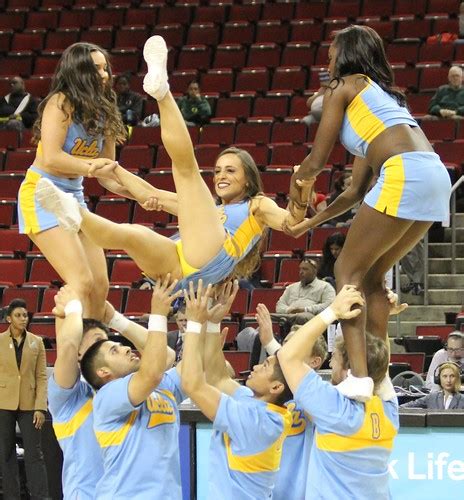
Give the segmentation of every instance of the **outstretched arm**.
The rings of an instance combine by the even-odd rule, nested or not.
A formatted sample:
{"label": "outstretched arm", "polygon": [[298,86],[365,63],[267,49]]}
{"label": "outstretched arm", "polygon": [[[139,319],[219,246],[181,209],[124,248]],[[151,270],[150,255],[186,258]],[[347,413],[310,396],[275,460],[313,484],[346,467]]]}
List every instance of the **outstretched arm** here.
{"label": "outstretched arm", "polygon": [[361,311],[360,309],[351,310],[353,305],[364,305],[364,301],[359,291],[353,286],[345,285],[330,306],[321,313],[313,318],[295,332],[294,336],[276,353],[285,377],[293,394],[305,376],[312,368],[304,362],[308,352],[311,352],[318,337],[327,329],[328,325],[338,319],[348,319],[353,318],[359,315]]}
{"label": "outstretched arm", "polygon": [[128,395],[131,403],[135,406],[145,401],[150,394],[158,385],[162,379],[166,367],[167,329],[167,315],[169,312],[172,301],[179,297],[181,292],[178,292],[171,295],[177,283],[177,279],[169,285],[170,279],[170,274],[167,274],[163,282],[159,279],[154,287],[151,304],[151,312],[148,329],[149,333],[138,371],[137,370],[131,378],[128,387]]}
{"label": "outstretched arm", "polygon": [[54,309],[56,334],[57,356],[54,367],[54,378],[56,382],[61,388],[68,389],[74,386],[79,376],[78,353],[83,334],[82,311],[82,305],[77,294],[69,285],[62,287],[54,299],[56,304]]}
{"label": "outstretched arm", "polygon": [[[104,323],[108,325],[111,329],[116,331],[122,335],[130,341],[140,353],[143,353],[148,339],[148,330],[142,326],[130,320],[122,314],[115,310],[113,306],[106,300],[104,318]],[[167,354],[166,369],[172,367],[175,361],[175,351],[168,346],[167,349]]]}
{"label": "outstretched arm", "polygon": [[185,291],[186,310],[186,314],[188,321],[184,339],[183,356],[181,367],[181,373],[182,387],[184,391],[195,403],[199,407],[206,417],[212,421],[215,419],[221,397],[221,391],[206,381],[202,359],[205,323],[207,319],[207,303],[212,290],[210,285],[204,290],[202,286],[202,280],[199,280],[198,288],[196,295],[191,281],[189,291]]}
{"label": "outstretched arm", "polygon": [[220,323],[229,312],[239,288],[238,281],[230,281],[216,290],[215,304],[208,311],[208,320],[205,339],[204,356],[205,372],[207,381],[222,392],[231,395],[235,392],[239,384],[231,378],[227,370],[223,350],[224,339],[221,333]]}

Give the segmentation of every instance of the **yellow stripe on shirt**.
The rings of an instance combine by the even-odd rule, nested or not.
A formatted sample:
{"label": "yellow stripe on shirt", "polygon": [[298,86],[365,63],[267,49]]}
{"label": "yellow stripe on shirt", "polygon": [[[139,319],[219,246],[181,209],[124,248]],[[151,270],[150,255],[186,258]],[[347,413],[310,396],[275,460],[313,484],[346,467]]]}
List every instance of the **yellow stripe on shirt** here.
{"label": "yellow stripe on shirt", "polygon": [[405,172],[403,159],[401,155],[397,155],[388,159],[383,165],[384,173],[384,180],[380,195],[374,208],[391,216],[397,216],[403,192],[405,181]]}
{"label": "yellow stripe on shirt", "polygon": [[223,247],[226,252],[229,256],[237,258],[241,257],[255,236],[262,235],[263,229],[254,216],[251,213],[238,228],[234,235],[227,237]]}
{"label": "yellow stripe on shirt", "polygon": [[73,436],[77,431],[84,423],[92,411],[93,405],[93,399],[89,399],[76,413],[68,422],[53,422],[53,426],[57,439],[59,440],[67,438]]}
{"label": "yellow stripe on shirt", "polygon": [[283,418],[283,431],[273,444],[265,450],[256,454],[239,456],[233,453],[231,449],[230,438],[225,432],[223,435],[227,456],[228,464],[230,469],[245,473],[255,473],[271,471],[275,471],[279,470],[282,453],[282,445],[289,432],[292,425],[292,417],[289,411],[281,407],[277,407],[276,405],[268,404],[268,408],[281,414]]}
{"label": "yellow stripe on shirt", "polygon": [[119,430],[115,431],[94,431],[98,442],[101,447],[104,448],[111,446],[116,446],[121,444],[134,424],[138,413],[138,411],[134,409],[129,416],[125,424]]}
{"label": "yellow stripe on shirt", "polygon": [[385,125],[369,108],[362,97],[363,93],[371,86],[368,84],[360,93],[356,95],[349,105],[346,110],[346,115],[352,128],[356,134],[369,144],[382,132],[385,130]]}
{"label": "yellow stripe on shirt", "polygon": [[393,441],[397,431],[393,424],[385,414],[382,402],[379,397],[373,397],[369,402],[365,403],[365,415],[363,423],[359,431],[349,436],[345,436],[338,434],[319,434],[316,429],[315,442],[316,446],[319,450],[331,452],[346,452],[375,447],[391,450],[393,446]]}

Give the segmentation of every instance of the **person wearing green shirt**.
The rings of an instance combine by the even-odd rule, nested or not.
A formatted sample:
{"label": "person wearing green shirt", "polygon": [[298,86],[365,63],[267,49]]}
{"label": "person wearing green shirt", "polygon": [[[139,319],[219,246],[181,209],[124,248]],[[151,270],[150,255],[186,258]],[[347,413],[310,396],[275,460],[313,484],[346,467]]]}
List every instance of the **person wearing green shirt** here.
{"label": "person wearing green shirt", "polygon": [[448,76],[448,84],[440,86],[435,94],[432,98],[429,106],[428,115],[424,118],[433,119],[441,118],[448,119],[462,119],[464,115],[464,86],[462,85],[463,71],[461,67],[457,66],[452,66],[449,71]]}
{"label": "person wearing green shirt", "polygon": [[212,114],[210,105],[207,99],[200,94],[200,87],[197,81],[191,81],[188,86],[186,95],[177,102],[187,126],[200,126],[206,124],[209,120]]}

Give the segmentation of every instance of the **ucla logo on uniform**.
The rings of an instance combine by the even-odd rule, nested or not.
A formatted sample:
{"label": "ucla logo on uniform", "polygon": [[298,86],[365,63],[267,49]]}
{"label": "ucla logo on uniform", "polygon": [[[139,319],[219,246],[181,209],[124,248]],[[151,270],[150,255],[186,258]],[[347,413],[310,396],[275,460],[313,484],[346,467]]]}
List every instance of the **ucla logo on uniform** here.
{"label": "ucla logo on uniform", "polygon": [[84,139],[80,138],[76,138],[73,148],[71,150],[71,155],[89,158],[94,158],[98,157],[99,153],[98,145],[97,140],[93,140],[88,146]]}
{"label": "ucla logo on uniform", "polygon": [[158,392],[153,393],[146,401],[147,408],[150,414],[147,426],[148,429],[153,428],[159,425],[170,423],[175,423],[176,419],[176,416],[173,405],[169,399],[173,398],[172,394],[167,391],[162,391],[167,393],[165,398]]}
{"label": "ucla logo on uniform", "polygon": [[306,428],[307,423],[304,415],[302,411],[296,408],[296,404],[293,402],[287,403],[287,410],[291,412],[292,418],[292,425],[290,430],[288,436],[298,435],[304,432]]}

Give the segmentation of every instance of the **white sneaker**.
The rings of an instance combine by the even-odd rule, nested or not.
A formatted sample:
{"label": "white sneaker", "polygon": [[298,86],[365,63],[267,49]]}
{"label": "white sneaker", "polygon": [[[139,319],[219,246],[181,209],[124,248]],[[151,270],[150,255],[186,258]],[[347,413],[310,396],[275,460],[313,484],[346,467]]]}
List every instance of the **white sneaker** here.
{"label": "white sneaker", "polygon": [[350,399],[353,399],[360,402],[366,402],[370,400],[373,395],[374,383],[371,377],[366,377],[354,377],[350,371],[346,379],[336,386],[336,389],[342,394]]}
{"label": "white sneaker", "polygon": [[71,193],[66,193],[57,188],[48,178],[42,178],[37,182],[36,194],[38,201],[44,209],[53,213],[57,218],[60,226],[68,231],[77,233],[80,229],[82,218],[77,201]]}
{"label": "white sneaker", "polygon": [[143,85],[145,92],[153,97],[158,101],[163,99],[169,90],[169,87],[167,71],[167,60],[168,50],[165,41],[161,36],[156,35],[149,38],[145,43],[143,51],[143,55],[148,67],[148,71],[144,78]]}
{"label": "white sneaker", "polygon": [[375,394],[380,397],[384,401],[389,401],[395,399],[397,396],[393,385],[389,376],[390,375],[386,375],[379,385],[375,391]]}

